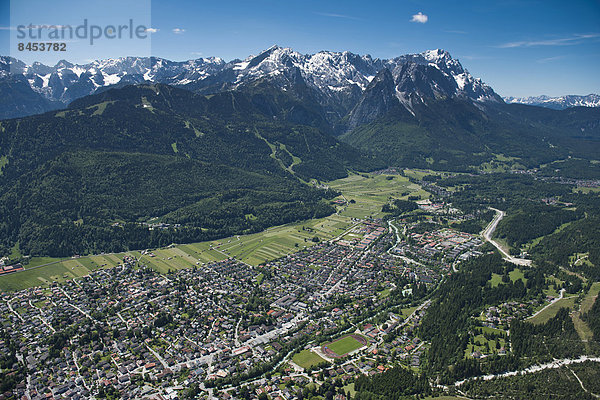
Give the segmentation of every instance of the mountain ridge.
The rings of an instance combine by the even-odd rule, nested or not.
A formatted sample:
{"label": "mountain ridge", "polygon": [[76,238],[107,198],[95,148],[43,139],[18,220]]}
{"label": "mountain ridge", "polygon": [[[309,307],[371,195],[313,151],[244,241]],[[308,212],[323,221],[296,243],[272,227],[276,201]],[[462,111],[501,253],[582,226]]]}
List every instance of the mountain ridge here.
{"label": "mountain ridge", "polygon": [[545,95],[524,97],[519,98],[513,97],[504,97],[505,102],[511,104],[517,103],[544,107],[559,110],[572,107],[600,107],[600,95],[596,94],[590,94],[586,95],[572,95],[556,96],[554,97]]}

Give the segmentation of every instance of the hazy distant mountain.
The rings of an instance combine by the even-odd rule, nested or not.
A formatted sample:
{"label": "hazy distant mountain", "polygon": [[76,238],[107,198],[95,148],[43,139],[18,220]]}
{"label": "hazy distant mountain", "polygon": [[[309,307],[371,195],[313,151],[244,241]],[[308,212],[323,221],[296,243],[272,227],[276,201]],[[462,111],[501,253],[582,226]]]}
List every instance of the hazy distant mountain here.
{"label": "hazy distant mountain", "polygon": [[600,95],[594,94],[587,95],[568,95],[557,97],[550,97],[545,95],[520,98],[510,97],[505,97],[504,100],[508,103],[516,103],[540,106],[553,109],[561,110],[566,108],[579,106],[590,107],[600,107]]}

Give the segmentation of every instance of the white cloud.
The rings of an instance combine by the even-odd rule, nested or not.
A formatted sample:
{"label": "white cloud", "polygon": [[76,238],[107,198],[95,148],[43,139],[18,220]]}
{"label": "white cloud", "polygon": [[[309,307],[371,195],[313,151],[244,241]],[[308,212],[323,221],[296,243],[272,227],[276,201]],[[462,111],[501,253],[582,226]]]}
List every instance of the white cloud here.
{"label": "white cloud", "polygon": [[327,17],[338,18],[355,20],[359,20],[361,19],[353,16],[343,14],[331,13],[315,12],[314,14]]}
{"label": "white cloud", "polygon": [[418,13],[412,16],[411,22],[423,23],[423,24],[427,22],[429,17],[421,12],[418,12]]}
{"label": "white cloud", "polygon": [[600,38],[600,34],[595,33],[593,34],[578,34],[567,37],[558,38],[542,40],[531,40],[514,42],[504,43],[496,47],[503,48],[533,47],[536,46],[561,46],[576,45],[581,43],[587,40]]}
{"label": "white cloud", "polygon": [[546,63],[555,61],[560,60],[565,58],[567,56],[562,55],[560,56],[550,57],[537,60],[538,63]]}
{"label": "white cloud", "polygon": [[148,28],[147,27],[146,32],[151,33],[156,33],[160,30],[156,28]]}
{"label": "white cloud", "polygon": [[185,31],[185,29],[179,28],[175,28],[171,31],[173,31],[173,33],[178,34],[183,34]]}

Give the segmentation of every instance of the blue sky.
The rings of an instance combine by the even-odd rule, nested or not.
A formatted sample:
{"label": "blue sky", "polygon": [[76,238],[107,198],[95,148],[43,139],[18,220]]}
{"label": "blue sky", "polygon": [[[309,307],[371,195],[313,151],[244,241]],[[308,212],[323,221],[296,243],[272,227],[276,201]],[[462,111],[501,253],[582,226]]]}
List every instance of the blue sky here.
{"label": "blue sky", "polygon": [[[322,50],[349,51],[384,58],[436,48],[446,49],[474,75],[481,78],[503,96],[552,95],[600,93],[600,0],[492,1],[386,1],[382,0],[360,1],[288,1],[284,0],[220,1],[185,0],[181,1],[139,0],[110,4],[112,0],[73,1],[61,0],[51,3],[39,0],[13,0],[13,24],[75,24],[86,16],[100,25],[120,23],[129,16],[134,16],[137,22],[151,24],[151,48],[147,40],[141,46],[138,42],[100,40],[93,47],[69,42],[70,49],[62,58],[83,64],[88,59],[148,54],[175,60],[214,56],[229,60],[255,54],[275,44],[291,48],[304,53]],[[0,53],[16,55],[10,43],[11,10],[9,0],[0,0]],[[28,62],[41,55],[29,54],[29,59],[23,54],[22,58]],[[61,54],[44,55],[51,62]]]}

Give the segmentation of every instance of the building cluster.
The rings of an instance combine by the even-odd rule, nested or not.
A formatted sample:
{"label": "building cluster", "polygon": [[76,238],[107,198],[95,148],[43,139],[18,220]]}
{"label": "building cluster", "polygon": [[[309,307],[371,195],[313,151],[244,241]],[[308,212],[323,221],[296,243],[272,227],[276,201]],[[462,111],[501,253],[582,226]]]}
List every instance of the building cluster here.
{"label": "building cluster", "polygon": [[[62,283],[0,295],[0,340],[0,348],[9,360],[1,372],[4,377],[21,374],[25,378],[15,386],[9,396],[33,399],[63,398],[76,399],[115,395],[121,398],[180,398],[184,389],[199,385],[201,396],[213,395],[225,398],[250,387],[255,398],[265,391],[273,398],[294,399],[303,385],[334,377],[352,378],[361,373],[380,373],[398,359],[412,366],[419,366],[424,344],[414,334],[426,307],[421,307],[405,318],[385,307],[398,307],[399,299],[410,305],[410,294],[421,285],[438,281],[443,271],[433,267],[411,263],[388,251],[396,242],[395,233],[376,220],[357,224],[354,230],[357,240],[347,237],[337,241],[325,242],[256,267],[231,259],[162,275],[126,256],[118,267],[98,270],[87,276]],[[339,362],[328,360],[328,366],[318,371],[297,370],[288,365],[293,355],[302,349],[318,346],[320,341],[355,331],[369,340],[365,348]],[[210,381],[235,383],[224,389],[212,389]],[[278,368],[288,369],[288,373],[264,375]]]}
{"label": "building cluster", "polygon": [[477,249],[484,243],[479,237],[463,232],[447,228],[440,228],[436,224],[431,224],[431,228],[424,232],[414,231],[409,231],[406,236],[406,240],[399,243],[393,249],[393,253],[402,255],[418,261],[423,264],[436,265],[444,269],[449,270],[453,262],[466,260],[470,258],[480,256],[482,253]]}

